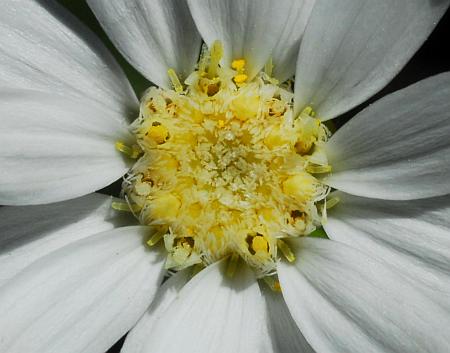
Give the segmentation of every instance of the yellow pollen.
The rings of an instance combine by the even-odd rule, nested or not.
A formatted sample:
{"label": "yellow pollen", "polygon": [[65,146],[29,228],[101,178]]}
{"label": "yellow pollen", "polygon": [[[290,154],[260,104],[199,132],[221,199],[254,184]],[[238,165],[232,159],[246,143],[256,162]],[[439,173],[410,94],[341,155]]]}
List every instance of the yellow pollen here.
{"label": "yellow pollen", "polygon": [[268,242],[261,236],[255,236],[252,241],[252,247],[255,252],[262,251],[267,252],[268,248]]}
{"label": "yellow pollen", "polygon": [[237,71],[237,73],[233,78],[234,81],[237,85],[239,87],[241,86],[247,81],[248,77],[245,73],[245,67],[246,63],[245,59],[237,59],[232,62],[231,66],[233,69]]}
{"label": "yellow pollen", "polygon": [[238,84],[241,84],[245,82],[248,78],[249,77],[245,74],[238,74],[234,76],[234,82]]}
{"label": "yellow pollen", "polygon": [[239,71],[237,72],[242,72],[244,70],[246,63],[247,62],[243,59],[237,59],[232,62],[231,66],[233,69]]}
{"label": "yellow pollen", "polygon": [[[330,189],[320,179],[331,171],[323,147],[329,136],[329,132],[319,119],[314,118],[312,109],[306,109],[298,116],[294,116],[292,94],[285,86],[280,86],[264,72],[249,80],[245,72],[246,63],[244,59],[234,60],[229,68],[220,66],[223,50],[221,42],[214,42],[209,51],[202,50],[198,68],[185,79],[183,88],[173,70],[168,70],[174,89],[168,90],[152,87],[143,95],[139,117],[132,125],[141,156],[123,183],[123,191],[142,223],[158,230],[150,236],[147,245],[151,246],[163,240],[167,253],[166,267],[177,270],[192,266],[202,267],[223,259],[228,259],[228,275],[232,277],[239,265],[244,262],[253,268],[260,277],[274,274],[280,252],[290,263],[296,259],[294,254],[283,239],[308,235],[320,225],[326,209],[325,201]],[[121,144],[119,148],[133,155],[133,148]]]}
{"label": "yellow pollen", "polygon": [[162,144],[166,142],[169,137],[169,133],[167,128],[165,126],[161,125],[155,125],[157,126],[152,126],[149,128],[147,136],[158,144]]}

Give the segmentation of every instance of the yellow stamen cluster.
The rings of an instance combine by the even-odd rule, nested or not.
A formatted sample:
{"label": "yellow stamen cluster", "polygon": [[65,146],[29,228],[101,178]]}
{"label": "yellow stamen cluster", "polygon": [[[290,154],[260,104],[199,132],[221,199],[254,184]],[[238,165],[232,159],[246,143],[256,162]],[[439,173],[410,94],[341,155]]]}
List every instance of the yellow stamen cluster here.
{"label": "yellow stamen cluster", "polygon": [[322,221],[317,203],[325,199],[329,189],[319,181],[320,175],[330,170],[322,147],[328,136],[328,130],[308,110],[295,118],[292,108],[292,92],[275,84],[264,72],[249,82],[245,72],[246,61],[242,59],[234,60],[230,68],[221,67],[219,63],[222,52],[220,44],[215,43],[209,53],[203,55],[196,70],[185,80],[183,88],[173,71],[169,71],[175,90],[150,88],[142,99],[140,116],[132,126],[143,154],[124,182],[124,191],[128,200],[137,212],[142,223],[154,226],[157,231],[149,241],[150,246],[162,238],[168,253],[166,267],[179,269],[196,264],[207,265],[225,257],[234,258],[234,265],[241,257],[261,275],[273,273],[279,248],[289,261],[296,259],[283,239],[307,235]]}

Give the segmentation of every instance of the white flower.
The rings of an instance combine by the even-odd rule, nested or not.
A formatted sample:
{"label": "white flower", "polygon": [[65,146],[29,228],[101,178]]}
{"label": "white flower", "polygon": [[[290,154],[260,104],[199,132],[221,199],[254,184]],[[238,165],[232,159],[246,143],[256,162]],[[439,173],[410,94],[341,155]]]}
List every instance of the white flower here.
{"label": "white flower", "polygon": [[[323,147],[332,171],[322,182],[338,190],[333,197],[341,201],[331,209],[324,227],[331,240],[304,237],[289,240],[284,250],[291,263],[277,257],[276,268],[282,295],[259,283],[250,267],[242,264],[230,279],[223,275],[226,258],[208,266],[191,279],[189,270],[178,271],[160,287],[164,273],[164,258],[158,250],[147,248],[143,241],[150,231],[125,214],[111,210],[111,198],[92,193],[124,175],[134,162],[113,149],[118,140],[131,147],[134,138],[128,128],[140,106],[118,64],[95,36],[73,17],[51,1],[29,0],[3,0],[0,15],[0,166],[0,204],[17,206],[0,208],[0,351],[5,353],[104,352],[129,330],[122,352],[447,352],[449,346],[450,304],[450,183],[447,178],[450,171],[450,73],[445,73],[422,81],[376,102],[335,133]],[[274,78],[258,74],[271,59],[274,65],[273,77],[283,82],[295,73],[294,108],[295,118],[309,105],[324,122],[360,104],[387,84],[423,43],[450,4],[448,0],[323,0],[311,1],[177,0],[88,0],[89,5],[120,52],[151,81],[169,91],[171,84],[167,71],[170,67],[184,79],[195,69],[202,38],[210,47],[218,39],[224,46],[222,66],[227,71],[235,59],[245,58],[245,72],[237,68],[236,85],[258,79],[270,88]],[[256,252],[270,245],[258,238],[260,243],[249,245]],[[155,133],[156,138],[167,137],[163,129]],[[224,198],[224,204],[232,204],[234,199]]]}

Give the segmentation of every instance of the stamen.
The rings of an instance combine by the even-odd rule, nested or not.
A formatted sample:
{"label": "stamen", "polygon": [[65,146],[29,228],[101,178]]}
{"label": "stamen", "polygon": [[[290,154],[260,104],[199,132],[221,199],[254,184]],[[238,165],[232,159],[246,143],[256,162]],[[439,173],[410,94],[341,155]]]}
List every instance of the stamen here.
{"label": "stamen", "polygon": [[141,150],[138,145],[134,145],[131,147],[127,146],[124,142],[120,141],[116,141],[115,146],[116,149],[122,153],[128,156],[129,158],[134,159],[138,158],[142,151]]}
{"label": "stamen", "polygon": [[288,261],[292,263],[293,262],[297,259],[296,258],[294,254],[291,250],[290,248],[283,240],[279,239],[277,241],[277,245],[280,249],[283,254]]}
{"label": "stamen", "polygon": [[267,252],[268,248],[268,243],[266,239],[265,240],[263,236],[256,235],[258,236],[253,237],[252,242],[252,247],[255,252],[262,251]]}
{"label": "stamen", "polygon": [[179,93],[183,91],[183,87],[176,73],[173,69],[169,69],[168,72],[168,74],[174,88],[175,92]]}
{"label": "stamen", "polygon": [[234,82],[238,85],[238,87],[242,86],[248,78],[248,77],[245,73],[245,67],[246,63],[245,59],[237,59],[232,62],[231,66],[235,71],[236,69],[237,73],[233,78]]}
{"label": "stamen", "polygon": [[166,142],[169,137],[169,133],[167,128],[165,126],[161,125],[157,125],[155,126],[151,126],[149,130],[146,135],[153,140],[158,144],[162,144]]}
{"label": "stamen", "polygon": [[238,74],[234,76],[234,82],[239,85],[239,84],[243,84],[247,79],[249,77],[245,74]]}
{"label": "stamen", "polygon": [[237,59],[232,62],[231,67],[235,70],[239,72],[243,72],[246,64],[246,61],[243,59]]}

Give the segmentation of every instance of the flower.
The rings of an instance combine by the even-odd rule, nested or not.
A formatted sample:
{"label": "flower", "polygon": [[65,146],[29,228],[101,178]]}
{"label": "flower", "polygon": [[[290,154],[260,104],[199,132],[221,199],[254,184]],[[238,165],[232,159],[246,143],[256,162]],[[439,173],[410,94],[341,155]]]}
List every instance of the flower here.
{"label": "flower", "polygon": [[[3,352],[103,352],[130,329],[123,352],[232,352],[445,352],[450,343],[446,333],[449,322],[449,223],[450,201],[448,197],[450,74],[446,73],[425,80],[386,97],[360,113],[330,137],[324,122],[348,111],[382,88],[401,68],[429,35],[450,1],[401,0],[394,2],[353,0],[301,1],[146,1],[92,0],[88,3],[118,49],[134,66],[161,88],[150,88],[139,105],[122,71],[100,42],[82,25],[54,3],[35,0],[4,0],[0,17],[1,140],[0,203],[16,206],[0,208],[2,227],[0,262],[0,347]],[[124,194],[144,225],[134,225],[132,216],[111,209],[111,198],[92,192],[124,175],[132,167],[124,182]],[[321,222],[331,239],[317,239],[305,236]],[[165,265],[180,270],[161,285]],[[186,267],[195,264],[208,265],[193,277]],[[282,84],[296,72],[292,105],[289,84]],[[169,254],[167,262],[158,247],[162,237]],[[202,37],[208,46],[196,67]],[[140,107],[139,118],[128,128],[130,120]],[[265,201],[271,205],[266,211],[260,205]],[[125,205],[114,199],[115,209]],[[286,216],[286,226],[277,216]],[[208,232],[201,228],[208,221]]]}

